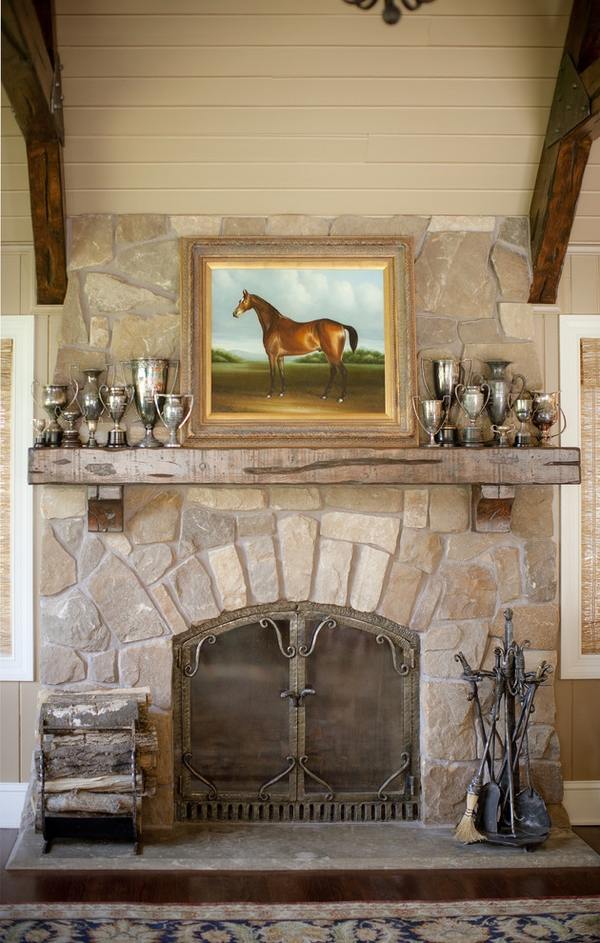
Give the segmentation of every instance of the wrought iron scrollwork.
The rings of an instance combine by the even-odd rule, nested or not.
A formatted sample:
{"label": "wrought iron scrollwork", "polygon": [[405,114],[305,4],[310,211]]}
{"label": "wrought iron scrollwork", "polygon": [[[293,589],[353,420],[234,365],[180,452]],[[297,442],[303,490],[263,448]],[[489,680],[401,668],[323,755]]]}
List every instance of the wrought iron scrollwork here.
{"label": "wrought iron scrollwork", "polygon": [[[387,24],[392,25],[398,22],[402,16],[402,10],[396,5],[400,2],[406,11],[414,11],[420,8],[423,4],[433,2],[433,0],[384,0],[384,9],[382,15],[383,19]],[[356,6],[362,10],[371,10],[379,0],[345,0],[346,3]]]}
{"label": "wrought iron scrollwork", "polygon": [[325,788],[326,792],[326,799],[330,801],[334,799],[334,793],[331,786],[324,780],[308,768],[307,764],[308,758],[307,754],[298,758],[298,764],[300,767],[308,777]]}
{"label": "wrought iron scrollwork", "polygon": [[327,616],[319,623],[314,632],[310,645],[303,644],[298,647],[298,652],[302,657],[307,658],[314,652],[317,640],[320,633],[323,628],[333,628],[337,627],[337,623],[335,619],[330,616]]}
{"label": "wrought iron scrollwork", "polygon": [[407,752],[402,752],[401,757],[402,765],[387,778],[378,789],[378,797],[383,801],[387,801],[390,797],[384,792],[391,782],[407,769],[410,763],[410,754]]}
{"label": "wrought iron scrollwork", "polygon": [[283,656],[288,659],[293,658],[296,654],[296,648],[289,644],[284,650],[282,635],[280,630],[276,623],[270,617],[265,617],[259,621],[259,625],[263,628],[271,627],[275,630],[278,646]]}
{"label": "wrought iron scrollwork", "polygon": [[[414,666],[414,655],[411,659],[411,663],[403,663],[399,664],[398,659],[398,649],[393,640],[387,635],[382,633],[376,636],[376,640],[377,644],[382,644],[387,643],[389,646],[391,651],[393,667],[396,672],[401,676],[406,676]],[[412,657],[412,652],[410,654]]]}
{"label": "wrought iron scrollwork", "polygon": [[265,790],[283,779],[292,772],[296,765],[296,758],[291,756],[286,756],[286,760],[288,761],[288,765],[286,769],[262,785],[261,786],[258,792],[258,798],[262,801],[269,801],[271,797]]}
{"label": "wrought iron scrollwork", "polygon": [[218,791],[214,783],[202,775],[192,764],[192,753],[184,753],[182,756],[182,762],[192,775],[206,785],[209,791],[207,797],[210,800],[214,800],[218,798]]}
{"label": "wrought iron scrollwork", "polygon": [[216,644],[216,636],[211,634],[210,635],[204,636],[197,644],[195,651],[193,663],[186,664],[183,670],[185,675],[188,677],[194,677],[198,670],[200,654],[202,648],[205,643],[212,644]]}

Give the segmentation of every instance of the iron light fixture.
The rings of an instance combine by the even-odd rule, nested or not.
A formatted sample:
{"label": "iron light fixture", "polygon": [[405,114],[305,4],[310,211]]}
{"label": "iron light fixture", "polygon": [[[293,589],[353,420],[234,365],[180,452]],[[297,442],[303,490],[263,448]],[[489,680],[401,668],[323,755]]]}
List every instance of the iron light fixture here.
{"label": "iron light fixture", "polygon": [[[423,4],[433,2],[433,0],[384,0],[384,9],[382,15],[383,19],[387,24],[392,25],[398,22],[402,15],[402,11],[398,5],[399,2],[407,11],[414,11],[420,8]],[[378,2],[378,0],[343,0],[345,2],[358,7],[363,10],[371,10]]]}

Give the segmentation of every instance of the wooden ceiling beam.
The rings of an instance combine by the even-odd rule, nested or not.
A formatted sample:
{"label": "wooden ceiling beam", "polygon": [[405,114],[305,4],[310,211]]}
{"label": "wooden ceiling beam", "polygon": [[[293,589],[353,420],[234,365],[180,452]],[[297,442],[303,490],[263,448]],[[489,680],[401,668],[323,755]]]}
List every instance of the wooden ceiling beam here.
{"label": "wooden ceiling beam", "polygon": [[2,0],[2,81],[26,143],[37,284],[37,300],[39,304],[60,304],[64,299],[67,284],[66,261],[66,238],[63,179],[62,146],[63,141],[62,98],[60,91],[60,63],[54,40],[54,14],[52,0]]}
{"label": "wooden ceiling beam", "polygon": [[592,140],[600,134],[600,0],[574,0],[561,66],[556,86],[530,209],[531,248],[533,273],[529,302],[552,304],[556,301],[558,288]]}

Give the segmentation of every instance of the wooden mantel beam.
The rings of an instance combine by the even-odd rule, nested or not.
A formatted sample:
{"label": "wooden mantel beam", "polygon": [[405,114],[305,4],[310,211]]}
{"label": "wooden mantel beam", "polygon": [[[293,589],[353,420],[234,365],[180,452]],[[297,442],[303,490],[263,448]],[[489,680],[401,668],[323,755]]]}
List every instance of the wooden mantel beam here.
{"label": "wooden mantel beam", "polygon": [[600,134],[600,0],[574,0],[567,36],[530,209],[531,245],[533,268],[533,276],[529,302],[555,304],[561,274],[575,215],[578,198],[593,139]]}
{"label": "wooden mantel beam", "polygon": [[60,61],[55,48],[53,26],[54,20],[52,0],[2,0],[2,81],[26,143],[35,256],[38,304],[59,304],[63,301],[67,286],[65,223],[62,154],[63,129],[62,118],[62,97],[60,91]]}

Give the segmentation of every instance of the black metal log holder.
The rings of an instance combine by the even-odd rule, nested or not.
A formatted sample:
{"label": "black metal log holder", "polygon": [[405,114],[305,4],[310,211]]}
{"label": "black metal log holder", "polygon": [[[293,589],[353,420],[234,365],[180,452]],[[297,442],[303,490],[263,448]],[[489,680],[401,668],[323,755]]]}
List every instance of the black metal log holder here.
{"label": "black metal log holder", "polygon": [[[482,841],[531,849],[547,840],[551,825],[545,802],[532,785],[531,778],[528,732],[536,691],[554,669],[543,660],[536,671],[526,671],[524,653],[530,642],[516,643],[513,634],[513,610],[505,609],[504,637],[494,651],[494,666],[492,670],[472,669],[461,651],[453,657],[462,664],[463,678],[471,687],[468,699],[474,703],[477,729],[482,745],[482,754],[479,767],[468,789],[466,810],[456,832],[457,839],[465,843]],[[479,686],[488,679],[492,682],[491,695],[491,709],[485,717],[481,704]],[[521,787],[521,766],[524,774],[524,785]]]}

